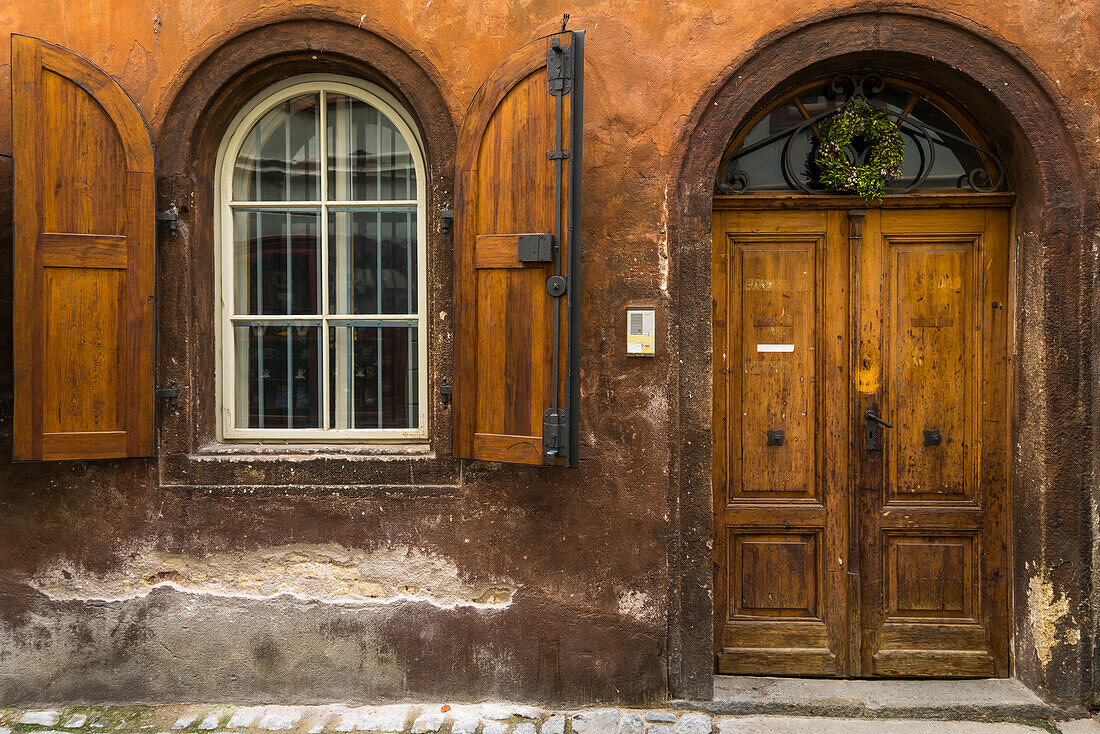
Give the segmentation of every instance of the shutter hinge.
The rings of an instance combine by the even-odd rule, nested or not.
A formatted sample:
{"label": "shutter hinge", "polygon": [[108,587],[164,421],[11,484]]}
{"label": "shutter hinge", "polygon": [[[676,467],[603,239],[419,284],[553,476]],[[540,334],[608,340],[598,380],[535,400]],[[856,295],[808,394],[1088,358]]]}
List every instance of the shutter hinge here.
{"label": "shutter hinge", "polygon": [[544,451],[544,463],[553,464],[557,458],[566,458],[568,442],[568,424],[565,411],[561,408],[545,410],[544,417],[544,433],[543,437]]}
{"label": "shutter hinge", "polygon": [[175,410],[178,406],[179,391],[174,382],[168,387],[154,390],[154,399],[167,401],[169,409]]}
{"label": "shutter hinge", "polygon": [[164,211],[156,213],[156,221],[161,222],[167,222],[168,228],[168,233],[170,237],[174,237],[177,233],[178,229],[178,218],[179,210],[175,202],[171,202],[168,209]]}
{"label": "shutter hinge", "polygon": [[570,94],[573,76],[574,51],[572,46],[562,46],[559,38],[554,38],[551,42],[551,46],[548,52],[548,66],[549,88],[550,94]]}
{"label": "shutter hinge", "polygon": [[566,160],[570,157],[569,151],[565,150],[561,150],[557,151],[551,151],[547,153],[548,160]]}
{"label": "shutter hinge", "polygon": [[445,407],[449,407],[452,401],[453,393],[453,386],[449,384],[446,378],[443,377],[439,389],[440,400],[444,408]]}
{"label": "shutter hinge", "polygon": [[453,210],[449,208],[443,208],[440,212],[440,220],[442,232],[445,234],[452,232],[455,215]]}

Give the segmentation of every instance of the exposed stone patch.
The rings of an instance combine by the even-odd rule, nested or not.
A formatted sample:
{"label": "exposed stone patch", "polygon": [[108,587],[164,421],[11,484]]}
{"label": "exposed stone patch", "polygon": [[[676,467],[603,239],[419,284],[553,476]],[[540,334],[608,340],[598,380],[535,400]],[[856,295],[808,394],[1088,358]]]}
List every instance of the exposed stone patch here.
{"label": "exposed stone patch", "polygon": [[507,582],[474,587],[463,581],[454,562],[405,545],[366,552],[337,545],[295,545],[274,547],[246,553],[219,552],[202,558],[153,550],[133,554],[124,566],[104,573],[92,573],[68,564],[55,564],[27,581],[33,588],[53,599],[118,601],[147,596],[156,587],[170,587],[185,593],[237,598],[264,599],[285,595],[308,601],[353,605],[387,603],[403,600],[424,601],[443,608],[466,606],[491,609],[509,606],[516,588]]}
{"label": "exposed stone patch", "polygon": [[1064,642],[1075,644],[1079,639],[1079,630],[1070,630],[1077,635],[1068,634],[1063,638],[1059,636],[1059,628],[1063,620],[1069,616],[1069,598],[1063,594],[1056,599],[1051,581],[1043,574],[1037,574],[1028,581],[1028,611],[1035,642],[1036,653],[1044,669],[1052,660],[1054,646]]}
{"label": "exposed stone patch", "polygon": [[631,617],[648,624],[655,624],[659,622],[661,617],[661,610],[648,593],[638,590],[628,590],[620,595],[617,607],[620,615]]}

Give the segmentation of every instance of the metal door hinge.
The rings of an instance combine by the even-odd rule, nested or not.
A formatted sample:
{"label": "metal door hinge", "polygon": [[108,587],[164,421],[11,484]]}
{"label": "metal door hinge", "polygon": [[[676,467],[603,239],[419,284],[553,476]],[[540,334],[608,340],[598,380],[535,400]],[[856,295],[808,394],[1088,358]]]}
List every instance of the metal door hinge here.
{"label": "metal door hinge", "polygon": [[178,229],[178,218],[179,210],[175,202],[171,202],[168,209],[164,211],[156,213],[156,221],[161,222],[166,222],[168,226],[168,233],[170,237],[174,237],[177,233]]}
{"label": "metal door hinge", "polygon": [[443,208],[440,212],[440,220],[442,232],[445,234],[452,232],[454,220],[455,215],[453,210],[449,208]]}
{"label": "metal door hinge", "polygon": [[544,433],[543,437],[544,451],[544,463],[553,464],[557,458],[566,458],[568,439],[568,424],[565,411],[559,408],[555,409],[551,408],[544,412]]}
{"label": "metal door hinge", "polygon": [[446,378],[443,378],[440,385],[439,390],[440,400],[444,407],[449,407],[452,401],[453,393],[453,386],[449,384]]}
{"label": "metal door hinge", "polygon": [[559,38],[554,38],[551,42],[551,46],[548,52],[548,63],[549,93],[554,94],[569,94],[571,90],[573,74],[574,52],[572,46],[562,46]]}
{"label": "metal door hinge", "polygon": [[155,399],[160,400],[164,400],[167,402],[169,409],[175,410],[178,406],[179,391],[175,384],[171,382],[170,387],[157,389],[155,390],[154,395]]}

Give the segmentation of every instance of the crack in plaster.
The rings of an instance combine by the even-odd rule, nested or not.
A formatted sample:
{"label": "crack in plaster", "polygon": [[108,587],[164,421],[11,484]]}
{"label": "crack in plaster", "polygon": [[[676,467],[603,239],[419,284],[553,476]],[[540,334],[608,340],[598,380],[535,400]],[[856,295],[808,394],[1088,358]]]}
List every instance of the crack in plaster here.
{"label": "crack in plaster", "polygon": [[332,544],[320,545],[295,544],[267,548],[250,552],[217,552],[201,558],[156,550],[134,553],[122,567],[101,573],[88,572],[70,564],[58,563],[28,579],[28,584],[51,599],[63,601],[120,601],[144,597],[157,587],[170,587],[184,593],[243,599],[268,599],[284,594],[301,600],[341,605],[367,605],[419,600],[442,608],[467,607],[498,609],[510,605],[517,587],[503,582],[474,587],[462,581],[456,563],[408,546],[381,548],[368,552]]}

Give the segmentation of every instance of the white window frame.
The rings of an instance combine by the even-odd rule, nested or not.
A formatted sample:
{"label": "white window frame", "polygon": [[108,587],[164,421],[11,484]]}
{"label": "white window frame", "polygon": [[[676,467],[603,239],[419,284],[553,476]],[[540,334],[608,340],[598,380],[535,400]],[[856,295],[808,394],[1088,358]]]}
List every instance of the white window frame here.
{"label": "white window frame", "polygon": [[[326,74],[300,75],[273,85],[252,99],[235,117],[219,148],[215,171],[215,279],[218,296],[217,304],[215,384],[218,395],[218,440],[289,443],[328,442],[394,443],[426,442],[428,435],[428,361],[426,189],[427,179],[423,143],[412,118],[397,99],[378,86],[350,77]],[[287,316],[234,317],[234,248],[232,207],[237,204],[251,208],[301,207],[320,210],[321,280],[319,297],[328,302],[328,206],[382,207],[416,203],[418,397],[418,428],[242,428],[235,426],[236,380],[234,321],[262,320],[287,321]],[[416,201],[329,201],[327,187],[322,185],[320,202],[233,202],[232,197],[233,170],[241,146],[255,123],[274,106],[299,95],[317,93],[320,97],[319,126],[319,159],[322,181],[327,174],[327,106],[323,98],[326,92],[350,96],[374,107],[391,122],[404,137],[410,150],[416,177]],[[329,320],[347,323],[347,317],[324,314],[299,314],[293,317],[322,323],[318,347],[321,353],[321,380],[327,384],[331,370],[328,343]],[[374,314],[361,317],[363,321],[411,321],[408,314]],[[331,396],[327,387],[322,387],[321,425],[328,425]]]}

